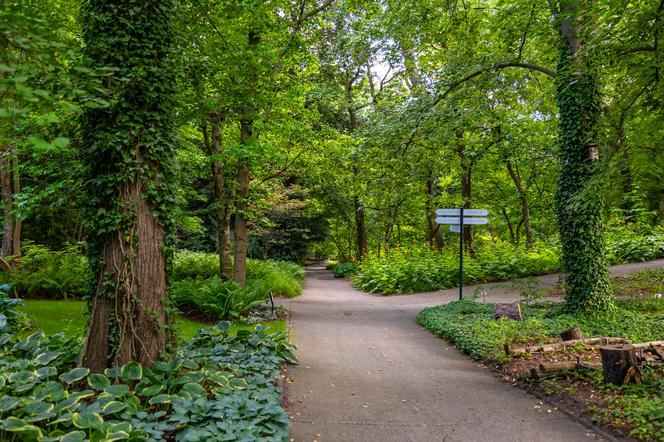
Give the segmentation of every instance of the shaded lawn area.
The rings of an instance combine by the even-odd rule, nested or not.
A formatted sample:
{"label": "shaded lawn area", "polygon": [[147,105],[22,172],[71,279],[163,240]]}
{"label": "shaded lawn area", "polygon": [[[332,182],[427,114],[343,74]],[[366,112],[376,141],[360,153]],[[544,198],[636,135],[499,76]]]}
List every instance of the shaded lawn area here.
{"label": "shaded lawn area", "polygon": [[[43,300],[24,300],[25,306],[22,310],[27,314],[33,326],[24,333],[29,334],[37,330],[42,330],[47,335],[61,332],[68,336],[82,336],[86,325],[85,311],[86,307],[86,301]],[[190,339],[202,328],[210,326],[210,324],[190,320],[178,315],[175,319],[176,332],[179,339]],[[287,321],[272,321],[263,324],[268,327],[267,333],[273,333],[285,330]],[[231,334],[241,329],[251,330],[256,326],[237,322],[232,325]]]}

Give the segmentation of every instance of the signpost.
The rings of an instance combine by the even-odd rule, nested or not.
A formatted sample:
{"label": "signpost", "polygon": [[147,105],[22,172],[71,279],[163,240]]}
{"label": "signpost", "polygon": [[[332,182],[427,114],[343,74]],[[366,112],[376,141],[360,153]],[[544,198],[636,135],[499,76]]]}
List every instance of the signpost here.
{"label": "signpost", "polygon": [[484,209],[466,209],[462,208],[458,209],[450,208],[445,209],[436,209],[436,224],[450,224],[450,231],[460,233],[459,274],[459,300],[463,299],[463,230],[464,224],[475,225],[484,225],[488,224],[488,210]]}

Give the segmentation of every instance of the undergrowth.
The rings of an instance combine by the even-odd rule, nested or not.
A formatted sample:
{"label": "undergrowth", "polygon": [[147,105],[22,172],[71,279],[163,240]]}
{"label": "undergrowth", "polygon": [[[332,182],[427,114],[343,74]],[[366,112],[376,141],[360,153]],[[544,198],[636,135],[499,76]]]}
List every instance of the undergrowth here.
{"label": "undergrowth", "polygon": [[207,441],[287,441],[290,420],[282,407],[282,394],[274,380],[280,376],[279,366],[286,362],[295,362],[292,347],[287,341],[285,333],[265,334],[265,327],[259,326],[253,331],[242,330],[230,335],[231,323],[224,322],[203,330],[172,354],[148,369],[133,361],[122,367],[107,369],[104,374],[91,374],[87,368],[75,368],[75,359],[80,349],[80,341],[59,335],[48,337],[39,332],[21,340],[10,334],[0,336],[0,441],[26,441],[33,440],[75,442],[88,440]]}

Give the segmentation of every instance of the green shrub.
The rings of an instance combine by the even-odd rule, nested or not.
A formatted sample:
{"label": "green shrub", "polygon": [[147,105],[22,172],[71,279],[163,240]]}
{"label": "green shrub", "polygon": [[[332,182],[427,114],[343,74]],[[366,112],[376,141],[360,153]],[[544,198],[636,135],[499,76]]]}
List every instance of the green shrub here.
{"label": "green shrub", "polygon": [[176,307],[186,314],[196,314],[201,313],[215,320],[236,318],[264,299],[263,294],[249,289],[245,289],[232,281],[222,281],[215,276],[210,278],[185,279],[180,281],[173,282],[170,287],[170,296]]}
{"label": "green shrub", "polygon": [[173,261],[173,267],[171,273],[171,280],[176,281],[182,280],[188,278],[194,278],[199,277],[204,278],[208,278],[219,275],[219,257],[217,254],[201,252],[195,252],[183,250],[175,253]]}
{"label": "green shrub", "polygon": [[[364,261],[353,279],[355,285],[362,290],[387,294],[431,291],[458,286],[458,250],[438,253],[428,248],[417,248],[409,250],[396,250],[389,257],[371,258]],[[559,270],[558,252],[555,247],[542,245],[531,251],[515,248],[509,244],[501,243],[477,251],[476,259],[464,258],[464,283],[495,281],[551,273]]]}
{"label": "green shrub", "polygon": [[103,440],[196,440],[217,441],[242,440],[282,441],[287,439],[290,420],[282,407],[282,392],[275,384],[280,364],[296,360],[284,332],[268,335],[260,325],[253,331],[240,330],[236,335],[230,335],[231,324],[226,322],[201,331],[172,355],[148,369],[133,361],[122,367],[107,369],[104,374],[91,374],[87,368],[75,368],[75,360],[81,342],[58,335],[48,338],[42,333],[36,333],[21,341],[7,334],[0,342],[0,440],[43,440],[66,441]]}
{"label": "green shrub", "polygon": [[356,274],[360,266],[356,263],[350,262],[345,262],[335,265],[333,269],[333,273],[335,278],[342,278]]}
{"label": "green shrub", "polygon": [[664,257],[664,227],[654,227],[643,224],[614,224],[609,230],[607,237],[607,256],[610,263],[614,264],[630,262],[639,262],[648,261]]}
{"label": "green shrub", "polygon": [[27,296],[46,297],[57,299],[71,297],[81,297],[85,292],[87,281],[87,259],[80,253],[79,246],[71,246],[61,251],[52,251],[43,246],[26,243],[22,246],[23,254],[12,271],[0,273],[0,280],[10,285],[16,293]]}

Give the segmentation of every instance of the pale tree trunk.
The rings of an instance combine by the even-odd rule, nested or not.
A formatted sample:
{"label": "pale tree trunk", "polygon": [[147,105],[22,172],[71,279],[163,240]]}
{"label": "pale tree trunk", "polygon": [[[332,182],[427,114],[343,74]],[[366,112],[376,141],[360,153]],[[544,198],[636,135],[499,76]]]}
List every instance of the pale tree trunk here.
{"label": "pale tree trunk", "polygon": [[10,146],[3,146],[2,152],[0,152],[0,184],[4,209],[4,224],[2,244],[0,251],[0,256],[3,258],[11,256],[20,256],[21,221],[15,214],[16,207],[15,206],[14,196],[20,192],[20,178],[18,170],[18,163],[15,148]]}

